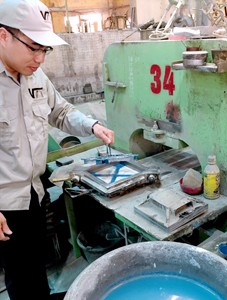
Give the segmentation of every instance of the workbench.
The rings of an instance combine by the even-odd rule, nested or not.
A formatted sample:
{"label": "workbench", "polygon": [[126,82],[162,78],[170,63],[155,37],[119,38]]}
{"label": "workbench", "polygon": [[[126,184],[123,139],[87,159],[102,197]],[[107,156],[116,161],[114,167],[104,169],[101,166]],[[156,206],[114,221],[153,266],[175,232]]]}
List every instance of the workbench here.
{"label": "workbench", "polygon": [[[129,192],[123,195],[110,198],[103,195],[94,190],[89,194],[94,200],[99,202],[100,204],[114,212],[115,217],[119,220],[126,226],[135,230],[147,240],[165,240],[172,241],[185,235],[191,234],[195,229],[212,220],[214,220],[223,213],[227,211],[227,197],[222,195],[217,200],[207,200],[201,195],[194,196],[208,204],[208,211],[199,216],[172,232],[169,232],[146,219],[134,211],[134,207],[145,201],[148,195],[155,192],[159,189],[165,189],[172,188],[178,191],[181,190],[179,182],[189,168],[199,169],[199,163],[196,157],[189,147],[183,150],[169,150],[166,152],[151,156],[136,162],[137,163],[147,167],[159,164],[161,175],[161,185],[159,188],[151,185],[144,186],[135,190]],[[69,195],[65,193],[65,200],[71,235],[74,251],[76,256],[81,255],[76,240],[78,232],[77,231],[76,222],[73,210],[73,198],[69,197]],[[92,149],[85,152],[72,156],[73,160],[81,163],[81,158],[92,156],[97,153],[97,149]],[[54,168],[54,162],[49,163],[49,168]],[[165,163],[171,161],[173,157],[176,163]],[[127,230],[123,231],[127,235]],[[127,244],[127,236],[125,238]]]}

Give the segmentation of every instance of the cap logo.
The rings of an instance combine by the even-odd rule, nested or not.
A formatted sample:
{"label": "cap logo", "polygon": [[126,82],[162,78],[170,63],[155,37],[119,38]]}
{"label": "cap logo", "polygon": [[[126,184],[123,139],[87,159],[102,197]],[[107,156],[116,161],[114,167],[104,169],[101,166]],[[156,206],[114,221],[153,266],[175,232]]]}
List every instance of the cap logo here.
{"label": "cap logo", "polygon": [[47,21],[48,17],[49,19],[50,12],[49,11],[45,11],[45,12],[40,11],[41,14],[44,20]]}

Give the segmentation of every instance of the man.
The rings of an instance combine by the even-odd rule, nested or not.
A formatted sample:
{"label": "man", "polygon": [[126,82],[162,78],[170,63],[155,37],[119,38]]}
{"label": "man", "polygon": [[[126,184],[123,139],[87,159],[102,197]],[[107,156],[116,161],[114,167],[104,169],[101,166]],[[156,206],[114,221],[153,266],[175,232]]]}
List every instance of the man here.
{"label": "man", "polygon": [[39,177],[45,172],[48,141],[48,123],[70,134],[84,136],[94,133],[96,137],[102,139],[105,144],[112,144],[114,140],[114,132],[100,125],[96,120],[87,117],[66,101],[60,95],[40,68],[47,54],[53,50],[51,46],[68,44],[59,37],[53,33],[49,9],[43,3],[37,0],[0,0],[0,252],[1,264],[4,268],[6,286],[11,300],[40,300],[51,299],[45,268],[43,242],[45,235],[45,217],[42,210],[41,202],[45,192]]}

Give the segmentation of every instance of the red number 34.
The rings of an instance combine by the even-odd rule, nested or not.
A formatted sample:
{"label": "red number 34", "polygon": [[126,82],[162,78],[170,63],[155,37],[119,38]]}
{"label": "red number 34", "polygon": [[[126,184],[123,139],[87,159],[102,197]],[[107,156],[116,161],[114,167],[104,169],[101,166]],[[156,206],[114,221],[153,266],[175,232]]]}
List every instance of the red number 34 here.
{"label": "red number 34", "polygon": [[[161,69],[159,65],[153,64],[150,69],[150,74],[154,75],[154,82],[151,83],[150,88],[151,86],[151,90],[154,94],[158,94],[160,93],[162,89],[162,85],[161,76],[162,74]],[[166,66],[165,69],[165,71],[163,83],[163,89],[168,91],[169,93],[169,95],[173,95],[174,89],[175,91],[174,78],[174,74],[171,70],[171,66]]]}

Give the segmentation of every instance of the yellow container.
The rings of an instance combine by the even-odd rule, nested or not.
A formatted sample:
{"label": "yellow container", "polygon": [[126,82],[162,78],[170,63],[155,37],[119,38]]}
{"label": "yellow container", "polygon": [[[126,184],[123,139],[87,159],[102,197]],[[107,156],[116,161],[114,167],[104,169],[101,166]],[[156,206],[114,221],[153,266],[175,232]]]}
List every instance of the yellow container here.
{"label": "yellow container", "polygon": [[208,199],[217,199],[220,195],[220,171],[217,165],[216,164],[216,156],[214,155],[210,155],[208,158],[208,163],[204,170],[204,197]]}

